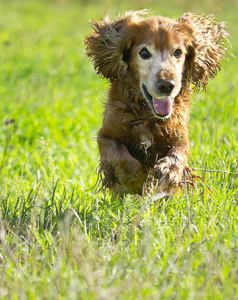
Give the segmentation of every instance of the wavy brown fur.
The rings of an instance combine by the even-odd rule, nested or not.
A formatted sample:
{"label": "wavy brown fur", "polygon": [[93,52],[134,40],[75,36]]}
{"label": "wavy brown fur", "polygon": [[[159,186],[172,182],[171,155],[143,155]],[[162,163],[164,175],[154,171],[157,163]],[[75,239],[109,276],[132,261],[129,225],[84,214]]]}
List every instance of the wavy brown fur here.
{"label": "wavy brown fur", "polygon": [[[228,35],[224,28],[226,24],[215,22],[213,16],[200,16],[190,13],[184,14],[177,20],[161,17],[152,17],[142,18],[148,11],[140,11],[136,12],[127,12],[124,17],[120,16],[111,21],[107,15],[101,22],[93,21],[93,32],[85,38],[86,52],[91,59],[97,73],[111,81],[111,85],[102,128],[98,135],[98,143],[101,158],[99,172],[102,184],[117,193],[131,191],[138,194],[142,194],[143,185],[147,178],[150,168],[154,177],[159,180],[161,190],[169,193],[175,190],[183,176],[183,172],[188,166],[188,157],[189,149],[187,124],[188,120],[191,88],[190,90],[190,82],[197,91],[206,87],[209,79],[214,77],[220,68],[220,62],[225,53]],[[172,91],[158,87],[161,81],[168,83]],[[151,57],[144,58],[140,53],[145,47]],[[148,88],[149,94],[153,94],[153,98],[147,94],[143,88],[143,84]],[[173,104],[171,109],[165,107],[166,101]],[[164,111],[168,114],[161,115]],[[160,104],[163,108],[161,112]]]}

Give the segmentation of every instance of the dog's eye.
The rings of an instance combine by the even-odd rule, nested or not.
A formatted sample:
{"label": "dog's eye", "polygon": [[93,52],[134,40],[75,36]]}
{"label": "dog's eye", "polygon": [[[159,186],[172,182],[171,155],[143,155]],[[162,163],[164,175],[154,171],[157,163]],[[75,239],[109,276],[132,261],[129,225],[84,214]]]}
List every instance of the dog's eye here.
{"label": "dog's eye", "polygon": [[147,48],[144,47],[139,53],[139,55],[140,55],[142,59],[148,59],[152,56],[150,52],[149,52]]}
{"label": "dog's eye", "polygon": [[182,55],[182,51],[180,49],[176,49],[174,52],[174,56],[178,58]]}

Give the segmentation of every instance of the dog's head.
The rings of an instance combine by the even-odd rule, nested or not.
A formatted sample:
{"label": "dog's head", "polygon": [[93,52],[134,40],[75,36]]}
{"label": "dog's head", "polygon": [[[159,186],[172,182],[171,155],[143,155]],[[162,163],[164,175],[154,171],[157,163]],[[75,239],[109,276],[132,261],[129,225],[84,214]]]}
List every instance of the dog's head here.
{"label": "dog's head", "polygon": [[119,17],[111,22],[107,16],[102,22],[93,21],[94,32],[85,39],[86,48],[86,52],[93,62],[96,72],[111,80],[118,79],[133,78],[133,82],[136,82],[144,98],[157,117],[164,118],[171,116],[174,100],[183,88],[187,88],[187,83],[190,82],[194,84],[195,89],[199,90],[206,87],[209,78],[214,77],[217,71],[220,67],[220,61],[225,53],[225,44],[228,35],[224,29],[224,23],[215,23],[212,16],[204,17],[189,13],[184,15],[177,20],[161,17],[154,17],[142,18],[146,11],[127,12],[124,17]]}

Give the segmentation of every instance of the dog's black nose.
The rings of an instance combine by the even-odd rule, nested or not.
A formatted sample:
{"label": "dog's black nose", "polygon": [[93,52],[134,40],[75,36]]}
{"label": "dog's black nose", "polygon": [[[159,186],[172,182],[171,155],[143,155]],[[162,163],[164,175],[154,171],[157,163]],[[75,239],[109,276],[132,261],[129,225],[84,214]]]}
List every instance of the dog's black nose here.
{"label": "dog's black nose", "polygon": [[160,92],[166,94],[170,94],[174,88],[175,85],[173,81],[159,80],[157,84],[157,86]]}

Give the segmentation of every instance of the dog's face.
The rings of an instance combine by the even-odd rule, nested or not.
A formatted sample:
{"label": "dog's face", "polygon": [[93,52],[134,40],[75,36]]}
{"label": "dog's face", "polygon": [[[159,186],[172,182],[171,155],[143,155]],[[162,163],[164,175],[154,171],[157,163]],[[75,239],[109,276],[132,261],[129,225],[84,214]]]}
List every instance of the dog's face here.
{"label": "dog's face", "polygon": [[181,32],[181,28],[178,34],[175,26],[168,26],[167,22],[161,23],[157,21],[153,28],[150,23],[150,28],[155,29],[151,32],[148,32],[148,36],[141,39],[139,34],[138,37],[133,46],[131,52],[128,65],[134,75],[139,83],[139,87],[144,98],[145,99],[155,115],[160,118],[168,118],[172,112],[174,99],[180,92],[182,85],[182,78],[184,70],[187,53],[186,41],[185,37]]}
{"label": "dog's face", "polygon": [[228,39],[229,35],[224,29],[226,23],[216,23],[212,15],[205,17],[190,13],[186,13],[176,20],[159,16],[146,18],[142,17],[147,11],[139,11],[137,12],[127,12],[124,18],[120,16],[111,22],[108,16],[100,22],[94,21],[94,32],[85,38],[86,52],[93,62],[96,72],[111,81],[119,80],[123,91],[128,91],[129,99],[135,99],[134,96],[139,97],[143,96],[153,112],[158,118],[167,118],[171,115],[176,97],[183,89],[187,91],[189,83],[192,83],[197,91],[201,90],[205,88],[210,78],[214,77],[220,68],[220,61],[224,57],[226,48],[229,44]]}

